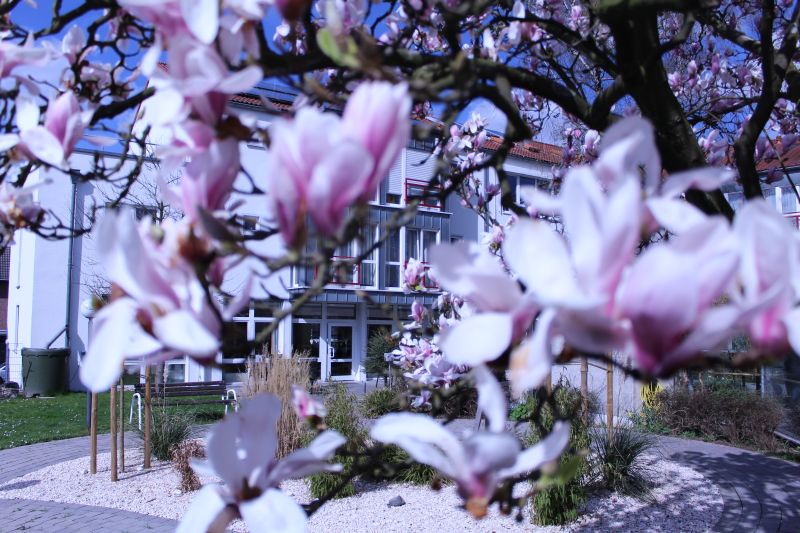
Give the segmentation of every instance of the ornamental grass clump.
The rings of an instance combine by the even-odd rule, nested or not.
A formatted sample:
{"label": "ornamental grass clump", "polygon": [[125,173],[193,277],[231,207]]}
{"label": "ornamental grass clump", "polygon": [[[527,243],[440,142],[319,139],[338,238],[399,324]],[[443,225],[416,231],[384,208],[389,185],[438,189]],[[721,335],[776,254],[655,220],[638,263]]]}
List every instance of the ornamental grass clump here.
{"label": "ornamental grass clump", "polygon": [[646,462],[646,454],[652,451],[656,444],[653,436],[627,427],[612,427],[610,431],[605,425],[590,431],[593,456],[591,465],[600,487],[643,500],[652,500],[651,484],[650,480],[652,473]]}
{"label": "ornamental grass clump", "polygon": [[305,421],[299,419],[294,410],[292,402],[292,386],[295,385],[307,390],[309,385],[309,361],[298,356],[286,357],[278,355],[267,356],[261,361],[249,360],[247,367],[248,378],[246,385],[246,394],[249,399],[259,393],[272,393],[281,400],[281,412],[278,422],[278,447],[275,457],[282,458],[303,445],[306,427]]}
{"label": "ornamental grass clump", "polygon": [[[186,412],[168,408],[164,406],[154,406],[152,410],[152,420],[150,437],[151,453],[158,459],[164,461],[170,460],[174,449],[193,435],[194,416]],[[143,431],[139,430],[140,438],[144,438]]]}
{"label": "ornamental grass clump", "polygon": [[[354,394],[350,393],[343,384],[338,384],[327,391],[324,402],[327,412],[325,423],[328,428],[339,432],[346,440],[346,444],[340,448],[332,461],[343,466],[341,473],[336,474],[324,472],[309,476],[309,487],[313,498],[324,498],[330,496],[334,498],[342,498],[354,495],[357,491],[352,479],[348,479],[354,467],[353,457],[366,449],[367,439],[367,433],[357,413],[358,400]],[[307,434],[306,439],[310,440],[312,436]]]}

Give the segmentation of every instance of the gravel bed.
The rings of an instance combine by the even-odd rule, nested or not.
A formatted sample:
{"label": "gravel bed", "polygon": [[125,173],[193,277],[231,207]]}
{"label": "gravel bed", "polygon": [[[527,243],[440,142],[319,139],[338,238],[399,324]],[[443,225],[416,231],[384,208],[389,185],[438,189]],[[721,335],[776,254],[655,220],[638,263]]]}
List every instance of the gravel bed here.
{"label": "gravel bed", "polygon": [[[654,503],[615,494],[594,494],[587,503],[583,514],[576,522],[564,527],[534,527],[526,510],[523,522],[519,523],[512,517],[500,515],[495,505],[485,519],[476,521],[460,508],[460,500],[451,485],[437,492],[424,487],[401,484],[368,486],[358,495],[328,503],[312,516],[309,526],[310,532],[384,533],[409,531],[439,533],[445,528],[448,532],[464,531],[615,532],[707,532],[717,521],[722,512],[723,504],[718,488],[695,470],[653,456],[649,460],[652,473]],[[141,450],[126,450],[128,468],[117,483],[110,482],[110,453],[98,454],[98,475],[88,475],[88,457],[53,465],[0,485],[0,498],[23,498],[109,507],[179,520],[191,501],[193,494],[183,494],[178,490],[179,476],[169,464],[156,461],[150,471],[138,471],[136,466],[141,464]],[[304,480],[284,482],[283,490],[303,504],[311,499]],[[402,507],[389,507],[386,503],[398,494],[406,502]],[[232,524],[233,531],[247,531],[241,522]],[[203,483],[216,482],[214,478],[200,478]]]}

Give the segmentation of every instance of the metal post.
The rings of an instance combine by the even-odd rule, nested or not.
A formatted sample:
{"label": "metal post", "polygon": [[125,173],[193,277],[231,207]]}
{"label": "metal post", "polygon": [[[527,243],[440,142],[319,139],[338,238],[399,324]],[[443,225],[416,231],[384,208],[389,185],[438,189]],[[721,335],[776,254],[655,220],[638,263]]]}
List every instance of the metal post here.
{"label": "metal post", "polygon": [[97,393],[91,393],[91,411],[90,434],[90,470],[91,474],[96,474],[97,468],[97,415],[98,397]]}
{"label": "metal post", "polygon": [[124,433],[125,429],[124,418],[124,383],[122,378],[120,379],[119,404],[119,410],[120,440],[120,458],[119,463],[121,472],[125,472],[125,448],[124,439],[125,435]]}
{"label": "metal post", "polygon": [[144,463],[143,467],[148,470],[151,466],[151,444],[150,440],[151,432],[151,420],[152,416],[151,411],[151,387],[150,366],[146,364],[145,369],[145,398],[144,396],[145,408],[144,435]]}
{"label": "metal post", "polygon": [[582,409],[582,420],[584,425],[588,424],[589,406],[588,376],[588,358],[584,356],[581,359],[581,387]]}
{"label": "metal post", "polygon": [[613,354],[609,354],[609,359],[607,363],[607,427],[608,435],[611,436],[613,429],[614,422],[613,421],[613,364],[612,362]]}
{"label": "metal post", "polygon": [[110,391],[110,428],[111,450],[111,478],[112,482],[116,482],[118,479],[117,462],[117,428],[116,411],[117,407],[116,398],[116,385],[112,385]]}

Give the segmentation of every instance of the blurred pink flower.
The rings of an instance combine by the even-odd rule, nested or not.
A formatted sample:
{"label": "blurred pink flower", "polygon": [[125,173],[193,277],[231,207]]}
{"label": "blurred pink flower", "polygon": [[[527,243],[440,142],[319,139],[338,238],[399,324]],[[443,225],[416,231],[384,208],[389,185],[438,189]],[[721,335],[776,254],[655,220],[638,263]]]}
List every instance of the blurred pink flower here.
{"label": "blurred pink flower", "polygon": [[207,441],[208,462],[192,465],[199,472],[219,477],[223,484],[206,484],[196,495],[177,529],[177,533],[204,533],[208,531],[224,531],[231,521],[240,517],[245,523],[249,531],[256,533],[303,533],[306,528],[306,514],[298,503],[279,489],[282,481],[299,478],[320,472],[336,472],[341,470],[341,465],[329,464],[335,450],[345,443],[345,439],[337,432],[329,430],[320,434],[305,448],[297,450],[280,460],[274,458],[277,447],[277,424],[281,411],[280,399],[271,394],[260,394],[243,403],[239,411],[213,426]]}

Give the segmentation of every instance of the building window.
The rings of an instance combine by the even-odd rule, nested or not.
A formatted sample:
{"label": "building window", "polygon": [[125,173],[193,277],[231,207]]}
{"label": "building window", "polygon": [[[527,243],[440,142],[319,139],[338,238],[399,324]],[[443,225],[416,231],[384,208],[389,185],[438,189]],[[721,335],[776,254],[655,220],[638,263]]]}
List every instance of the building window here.
{"label": "building window", "polygon": [[412,228],[401,227],[391,233],[385,242],[385,278],[384,282],[386,288],[399,288],[401,283],[402,269],[409,259],[415,259],[424,263],[429,263],[429,250],[438,240],[439,231]]}
{"label": "building window", "polygon": [[406,228],[400,228],[391,232],[385,242],[386,257],[385,262],[385,286],[388,288],[400,288],[401,252],[400,245],[401,247],[400,231]]}
{"label": "building window", "polygon": [[292,325],[292,338],[293,356],[308,360],[310,367],[310,377],[312,382],[321,378],[321,364],[319,359],[320,341],[320,335],[321,327],[319,323],[310,323],[303,321],[295,321]]}
{"label": "building window", "polygon": [[152,221],[156,221],[158,217],[158,208],[154,206],[134,206],[134,215],[137,222],[146,218],[150,218]]}
{"label": "building window", "polygon": [[[551,182],[545,178],[532,177],[528,176],[523,176],[512,174],[506,174],[507,182],[509,186],[511,198],[513,199],[516,204],[520,205],[523,203],[521,195],[522,188],[529,187],[534,187],[544,191],[549,191]],[[507,208],[503,207],[503,212],[510,212]]]}

